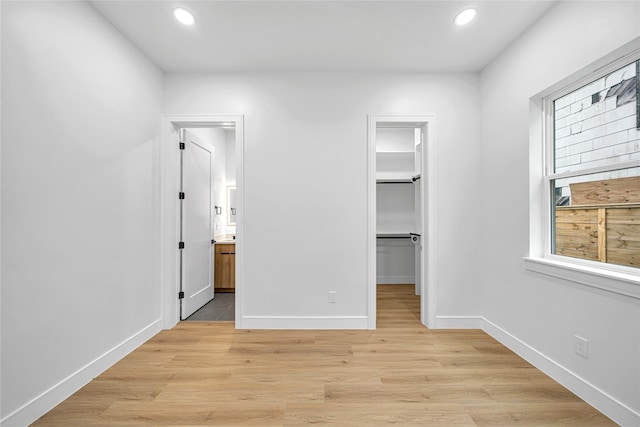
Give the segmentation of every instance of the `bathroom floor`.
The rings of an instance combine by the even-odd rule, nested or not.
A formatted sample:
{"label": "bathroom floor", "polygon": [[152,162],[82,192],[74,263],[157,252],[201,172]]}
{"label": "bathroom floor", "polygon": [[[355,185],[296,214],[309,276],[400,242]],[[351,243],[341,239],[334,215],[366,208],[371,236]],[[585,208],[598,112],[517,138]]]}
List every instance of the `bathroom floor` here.
{"label": "bathroom floor", "polygon": [[235,320],[235,293],[223,292],[216,292],[214,299],[209,302],[185,320],[187,321],[231,321]]}

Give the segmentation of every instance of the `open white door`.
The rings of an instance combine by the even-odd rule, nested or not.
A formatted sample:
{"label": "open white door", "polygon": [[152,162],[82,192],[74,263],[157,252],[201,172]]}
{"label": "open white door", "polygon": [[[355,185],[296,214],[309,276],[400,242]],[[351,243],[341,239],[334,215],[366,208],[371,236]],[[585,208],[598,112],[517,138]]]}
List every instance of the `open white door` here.
{"label": "open white door", "polygon": [[214,148],[203,143],[186,129],[180,129],[180,142],[184,144],[182,149],[181,188],[181,248],[181,319],[184,320],[208,302],[214,297],[214,289],[212,281],[212,243],[213,235],[211,223],[213,162]]}

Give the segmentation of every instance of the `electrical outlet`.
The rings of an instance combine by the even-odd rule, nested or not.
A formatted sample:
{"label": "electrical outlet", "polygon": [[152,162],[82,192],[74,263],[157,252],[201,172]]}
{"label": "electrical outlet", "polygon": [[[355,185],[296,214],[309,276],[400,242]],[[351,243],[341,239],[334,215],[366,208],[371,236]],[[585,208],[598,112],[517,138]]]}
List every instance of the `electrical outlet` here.
{"label": "electrical outlet", "polygon": [[574,336],[574,352],[586,358],[588,358],[588,340],[579,336],[575,335]]}
{"label": "electrical outlet", "polygon": [[328,294],[328,302],[331,303],[336,303],[336,291],[329,291]]}

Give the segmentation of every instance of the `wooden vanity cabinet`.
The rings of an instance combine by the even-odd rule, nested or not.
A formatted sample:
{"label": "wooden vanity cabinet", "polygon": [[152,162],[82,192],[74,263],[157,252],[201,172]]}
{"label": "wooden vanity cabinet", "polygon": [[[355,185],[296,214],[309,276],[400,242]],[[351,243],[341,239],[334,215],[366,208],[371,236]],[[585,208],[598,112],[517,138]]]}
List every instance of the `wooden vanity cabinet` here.
{"label": "wooden vanity cabinet", "polygon": [[235,244],[230,244],[222,243],[220,244],[215,244],[214,264],[215,268],[214,273],[214,286],[216,291],[225,292],[235,292]]}

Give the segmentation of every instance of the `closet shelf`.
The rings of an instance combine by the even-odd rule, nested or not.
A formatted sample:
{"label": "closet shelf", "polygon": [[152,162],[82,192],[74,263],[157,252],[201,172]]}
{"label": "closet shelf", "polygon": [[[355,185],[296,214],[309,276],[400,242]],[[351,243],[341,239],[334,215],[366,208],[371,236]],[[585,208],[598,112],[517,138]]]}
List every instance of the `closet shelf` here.
{"label": "closet shelf", "polygon": [[376,151],[376,155],[378,155],[382,157],[387,156],[411,156],[415,155],[415,151],[403,151],[397,150],[399,151]]}
{"label": "closet shelf", "polygon": [[376,180],[377,185],[378,184],[400,184],[411,183],[413,182],[412,178],[380,178]]}

